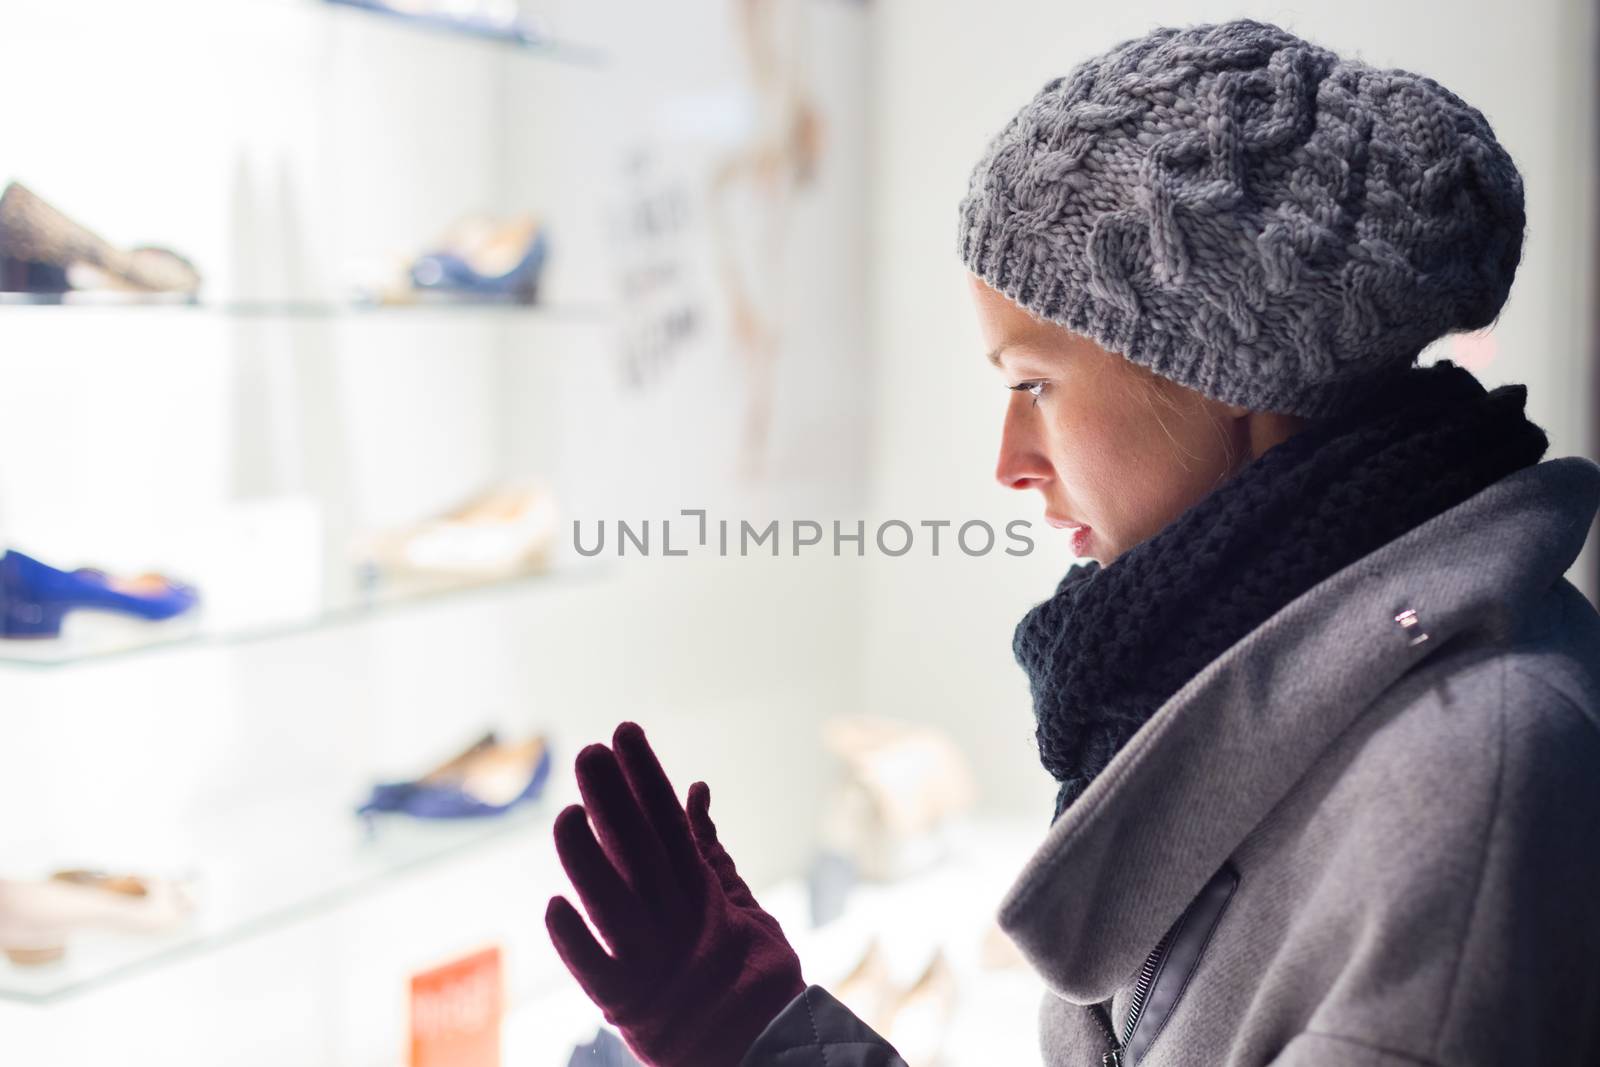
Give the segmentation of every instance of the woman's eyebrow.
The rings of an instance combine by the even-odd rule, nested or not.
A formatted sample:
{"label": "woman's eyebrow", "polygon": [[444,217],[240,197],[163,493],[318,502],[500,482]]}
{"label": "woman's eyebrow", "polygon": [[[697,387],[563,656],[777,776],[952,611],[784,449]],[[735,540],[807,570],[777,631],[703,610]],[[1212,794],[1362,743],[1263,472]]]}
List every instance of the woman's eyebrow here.
{"label": "woman's eyebrow", "polygon": [[987,352],[987,359],[990,364],[996,368],[1000,368],[999,358],[1002,352],[1011,346],[1012,342],[1003,342]]}

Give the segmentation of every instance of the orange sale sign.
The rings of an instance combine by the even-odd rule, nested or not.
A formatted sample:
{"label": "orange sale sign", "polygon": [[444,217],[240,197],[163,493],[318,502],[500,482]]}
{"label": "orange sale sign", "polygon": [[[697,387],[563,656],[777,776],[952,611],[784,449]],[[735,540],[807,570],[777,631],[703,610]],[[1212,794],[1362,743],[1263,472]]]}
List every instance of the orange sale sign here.
{"label": "orange sale sign", "polygon": [[411,977],[410,988],[410,1067],[500,1067],[503,982],[500,949],[493,947]]}

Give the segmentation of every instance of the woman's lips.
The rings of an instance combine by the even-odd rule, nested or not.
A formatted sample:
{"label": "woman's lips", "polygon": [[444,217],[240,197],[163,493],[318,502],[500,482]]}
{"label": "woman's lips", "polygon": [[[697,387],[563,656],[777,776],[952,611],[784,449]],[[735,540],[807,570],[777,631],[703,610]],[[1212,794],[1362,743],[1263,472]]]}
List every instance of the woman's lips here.
{"label": "woman's lips", "polygon": [[1071,530],[1071,548],[1074,556],[1084,556],[1091,533],[1091,528],[1080,523],[1046,514],[1045,519],[1048,525],[1054,528]]}

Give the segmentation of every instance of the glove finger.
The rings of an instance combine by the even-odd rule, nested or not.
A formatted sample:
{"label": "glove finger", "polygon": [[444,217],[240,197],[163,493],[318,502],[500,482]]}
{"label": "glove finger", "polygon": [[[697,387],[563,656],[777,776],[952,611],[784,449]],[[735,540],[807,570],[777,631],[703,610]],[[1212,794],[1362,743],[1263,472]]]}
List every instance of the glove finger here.
{"label": "glove finger", "polygon": [[709,814],[709,786],[704,782],[695,782],[689,787],[687,817],[698,848],[717,876],[725,895],[736,905],[747,907],[757,907],[752,893],[738,872],[732,859],[718,839],[716,829]]}
{"label": "glove finger", "polygon": [[614,731],[613,746],[623,771],[634,794],[684,885],[692,888],[702,877],[703,865],[700,853],[691,834],[687,817],[666,774],[640,726],[631,722],[624,722]]}
{"label": "glove finger", "polygon": [[558,814],[554,827],[555,845],[562,864],[590,918],[617,958],[630,962],[641,962],[649,958],[655,938],[645,922],[637,899],[607,857],[594,837],[584,807],[571,805]]}
{"label": "glove finger", "polygon": [[626,976],[621,964],[610,956],[596,940],[581,916],[568,900],[556,895],[548,902],[545,920],[548,933],[560,958],[591,1000],[603,1009],[609,1009],[622,1002],[626,992]]}
{"label": "glove finger", "polygon": [[681,894],[665,851],[628,785],[614,752],[602,744],[593,744],[584,748],[577,757],[575,772],[579,790],[601,846],[619,874],[631,886],[638,901],[656,915],[677,916],[681,908]]}

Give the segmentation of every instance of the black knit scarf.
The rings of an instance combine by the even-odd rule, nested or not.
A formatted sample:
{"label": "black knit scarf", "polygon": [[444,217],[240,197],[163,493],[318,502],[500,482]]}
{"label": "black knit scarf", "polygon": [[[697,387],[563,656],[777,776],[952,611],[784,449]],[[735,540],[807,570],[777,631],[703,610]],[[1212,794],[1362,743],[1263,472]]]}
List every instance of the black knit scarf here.
{"label": "black knit scarf", "polygon": [[1487,391],[1464,369],[1443,360],[1426,368],[1409,368],[1357,410],[1313,423],[1260,456],[1156,534],[1106,566],[1090,561],[1071,567],[1052,596],[1029,611],[1016,628],[1012,650],[1031,681],[1041,762],[1060,784],[1054,816],[1059,817],[1149,717],[1197,672],[1296,597],[1353,562],[1544,455],[1548,438],[1523,413],[1527,390],[1518,384]]}

